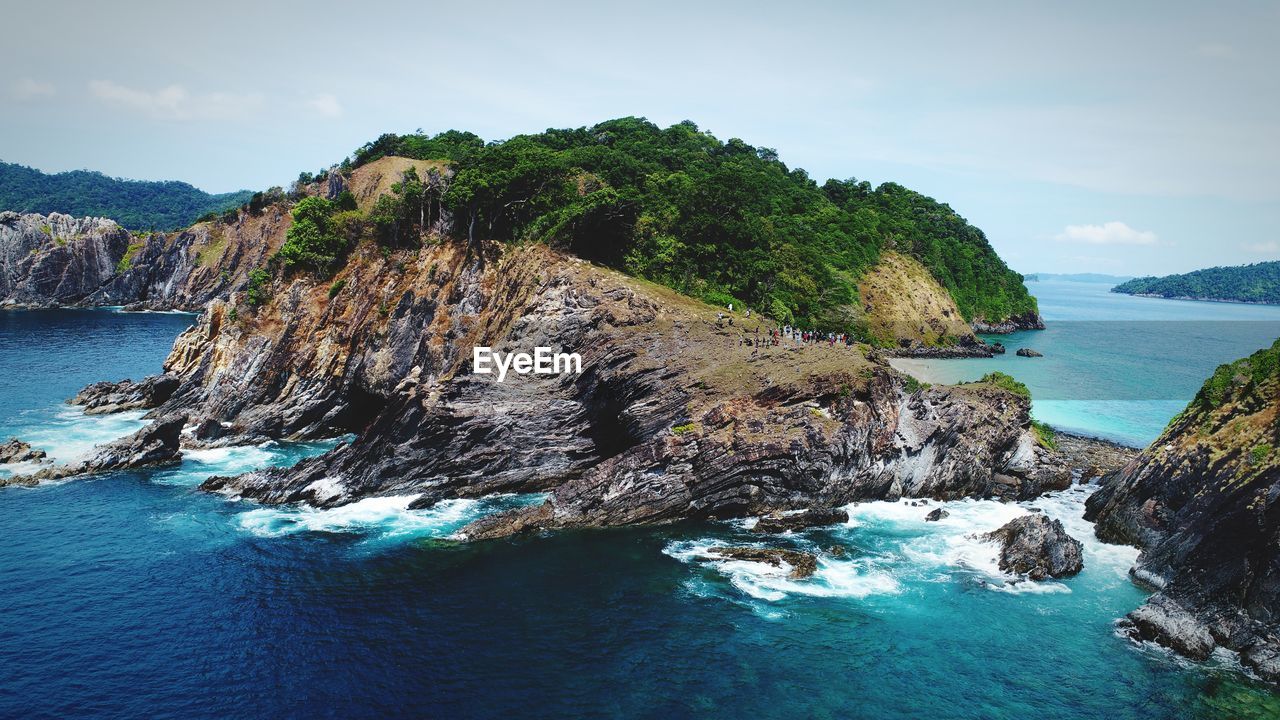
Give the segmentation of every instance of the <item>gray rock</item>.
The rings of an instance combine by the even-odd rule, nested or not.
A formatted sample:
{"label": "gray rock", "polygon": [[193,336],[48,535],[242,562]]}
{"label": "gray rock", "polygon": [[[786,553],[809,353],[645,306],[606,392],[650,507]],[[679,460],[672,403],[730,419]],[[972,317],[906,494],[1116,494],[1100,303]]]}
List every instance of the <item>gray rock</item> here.
{"label": "gray rock", "polygon": [[0,305],[35,307],[81,304],[106,281],[115,274],[117,266],[129,247],[130,234],[114,222],[103,218],[76,218],[59,213],[45,214],[0,212]]}
{"label": "gray rock", "polygon": [[1015,353],[1017,356],[1030,358],[1043,357],[1043,354],[1035,350],[1028,348],[1019,348]]}
{"label": "gray rock", "polygon": [[0,485],[19,485],[30,486],[46,481],[119,470],[172,465],[180,462],[181,454],[179,449],[180,435],[186,420],[186,416],[176,415],[157,420],[129,436],[97,448],[93,456],[76,464],[50,467],[31,474],[0,477]]}
{"label": "gray rock", "polygon": [[14,437],[0,445],[0,464],[27,462],[43,460],[47,456],[44,451],[32,448],[29,444]]}
{"label": "gray rock", "polygon": [[1209,630],[1190,612],[1171,599],[1161,594],[1151,596],[1148,602],[1126,616],[1131,625],[1131,634],[1137,639],[1154,641],[1192,659],[1203,660],[1208,658],[1216,644]]}
{"label": "gray rock", "polygon": [[174,375],[165,374],[149,377],[137,383],[127,379],[117,382],[100,382],[89,385],[68,401],[69,404],[83,406],[86,414],[104,414],[136,409],[149,409],[157,407],[169,399],[177,389],[180,383]]}
{"label": "gray rock", "polygon": [[789,513],[774,513],[761,517],[753,527],[751,532],[762,533],[773,533],[792,532],[818,526],[824,526],[847,522],[849,518],[848,513],[842,508],[815,508]]}
{"label": "gray rock", "polygon": [[1052,520],[1040,514],[1030,514],[1016,518],[997,530],[983,535],[983,539],[1001,543],[999,566],[1002,571],[1026,576],[1033,580],[1064,577],[1078,574],[1083,567],[1082,544],[1067,534],[1060,521]]}
{"label": "gray rock", "polygon": [[936,508],[925,516],[925,521],[939,521],[949,516],[949,512],[941,508]]}
{"label": "gray rock", "polygon": [[810,577],[817,571],[817,557],[811,553],[786,549],[736,546],[734,547],[715,547],[708,550],[714,559],[726,559],[765,563],[775,567],[789,566],[791,570],[789,577],[793,579],[802,579]]}

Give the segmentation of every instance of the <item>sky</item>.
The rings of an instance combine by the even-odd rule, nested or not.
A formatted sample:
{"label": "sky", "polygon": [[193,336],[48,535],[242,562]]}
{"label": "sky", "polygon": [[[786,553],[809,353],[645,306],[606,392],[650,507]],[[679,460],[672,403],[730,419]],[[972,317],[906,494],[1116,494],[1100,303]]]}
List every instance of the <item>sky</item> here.
{"label": "sky", "polygon": [[719,136],[777,149],[782,160],[821,181],[829,177],[900,183],[947,203],[985,232],[1009,265],[1022,272],[1090,272],[1145,276],[1280,258],[1280,2],[1099,2],[696,2],[389,2],[167,2],[87,3],[3,0],[7,31],[0,55],[0,159],[51,171],[86,168],[129,179],[180,179],[212,192],[286,184],[302,171],[328,167],[383,132],[470,130],[490,140],[636,114],[664,126],[688,119]]}

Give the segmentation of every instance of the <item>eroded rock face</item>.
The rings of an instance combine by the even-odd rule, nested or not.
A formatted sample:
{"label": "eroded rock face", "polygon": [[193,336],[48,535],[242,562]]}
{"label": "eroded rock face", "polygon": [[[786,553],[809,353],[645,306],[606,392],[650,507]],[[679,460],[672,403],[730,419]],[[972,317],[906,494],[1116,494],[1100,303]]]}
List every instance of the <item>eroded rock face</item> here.
{"label": "eroded rock face", "polygon": [[47,215],[0,212],[0,305],[39,307],[81,304],[109,278],[115,274],[117,265],[128,249],[130,238],[129,233],[111,220],[100,218],[77,218],[57,213]]}
{"label": "eroded rock face", "polygon": [[1041,514],[1031,514],[1016,518],[997,530],[986,534],[983,538],[1000,544],[999,566],[1002,571],[1025,576],[1033,580],[1067,577],[1077,574],[1083,569],[1083,547],[1081,543],[1067,534],[1060,521],[1050,519]]}
{"label": "eroded rock face", "polygon": [[[728,326],[703,304],[541,247],[504,249],[494,245],[444,242],[387,256],[372,247],[357,249],[342,271],[321,283],[302,276],[268,287],[272,302],[256,310],[214,300],[196,325],[180,337],[165,366],[180,386],[152,415],[183,413],[201,419],[188,443],[214,445],[356,433],[356,440],[296,466],[210,480],[203,487],[271,503],[302,502],[331,507],[372,495],[416,493],[418,505],[497,492],[552,491],[551,507],[523,511],[468,530],[483,538],[530,528],[663,522],[685,518],[742,516],[900,496],[1026,498],[1071,481],[1031,439],[1027,401],[994,387],[930,388],[907,394],[902,379],[880,359],[851,346],[761,347],[741,341],[767,334],[768,322],[756,317]],[[582,375],[524,375],[503,381],[470,372],[471,349],[479,345],[506,352],[543,346],[583,356]],[[342,291],[329,298],[330,281],[342,281]]]}
{"label": "eroded rock face", "polygon": [[127,379],[117,382],[104,381],[89,385],[68,401],[69,404],[83,406],[86,414],[105,414],[137,409],[148,409],[157,407],[170,398],[180,383],[174,375],[163,374],[149,377],[137,383]]}
{"label": "eroded rock face", "polygon": [[261,267],[282,242],[291,218],[283,206],[271,206],[258,213],[242,212],[233,219],[199,223],[177,233],[130,233],[111,220],[99,218],[75,218],[57,213],[47,215],[0,212],[0,305],[23,307],[86,306],[120,305],[133,310],[200,310],[214,298],[224,298],[245,286],[250,269]]}
{"label": "eroded rock face", "polygon": [[93,456],[79,463],[49,467],[32,474],[0,478],[0,485],[21,485],[30,486],[46,481],[119,470],[162,466],[176,464],[182,459],[179,447],[180,435],[187,418],[181,414],[157,420],[129,436],[97,448]]}

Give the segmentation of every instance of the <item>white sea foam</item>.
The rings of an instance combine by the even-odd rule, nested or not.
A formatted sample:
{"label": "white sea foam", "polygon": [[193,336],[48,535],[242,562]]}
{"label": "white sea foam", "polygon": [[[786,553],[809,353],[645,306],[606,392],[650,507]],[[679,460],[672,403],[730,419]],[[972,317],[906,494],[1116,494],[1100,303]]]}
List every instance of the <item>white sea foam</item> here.
{"label": "white sea foam", "polygon": [[540,501],[541,495],[495,495],[480,499],[447,499],[425,509],[408,509],[419,494],[367,498],[334,508],[320,509],[304,505],[277,507],[262,507],[240,513],[238,519],[240,527],[251,534],[262,537],[280,537],[304,532],[323,533],[354,533],[386,538],[449,537],[469,523],[487,514],[523,504]]}
{"label": "white sea foam", "polygon": [[817,569],[812,577],[803,579],[790,579],[791,567],[785,564],[774,566],[769,563],[719,558],[711,552],[712,548],[731,543],[711,538],[672,542],[664,549],[664,553],[683,562],[704,564],[725,577],[739,591],[755,599],[773,602],[781,600],[790,595],[861,598],[873,595],[893,594],[901,590],[899,583],[890,573],[876,567],[873,560],[866,558],[845,559],[819,556]]}
{"label": "white sea foam", "polygon": [[[1077,487],[1026,502],[1008,503],[991,500],[965,500],[912,505],[910,501],[857,503],[847,506],[849,522],[819,531],[839,537],[846,545],[862,548],[853,558],[831,557],[803,533],[787,536],[792,543],[819,556],[818,571],[810,580],[791,580],[789,570],[764,563],[714,559],[708,551],[718,545],[742,544],[731,539],[708,538],[671,542],[663,552],[683,562],[712,568],[744,596],[772,603],[792,595],[859,598],[901,592],[904,583],[974,581],[991,591],[1019,595],[1045,595],[1071,592],[1071,581],[1031,581],[1002,572],[998,565],[998,544],[979,538],[1015,518],[1037,510],[1062,521],[1066,530],[1083,544],[1085,572],[1118,583],[1128,582],[1127,573],[1137,556],[1136,549],[1102,543],[1093,535],[1093,525],[1083,519],[1084,501],[1093,488]],[[938,521],[926,521],[924,516],[940,507],[949,515]],[[749,529],[753,522],[749,519],[728,524],[736,530]],[[701,594],[715,594],[714,588],[701,587]]]}
{"label": "white sea foam", "polygon": [[34,447],[45,451],[52,462],[69,463],[83,459],[92,453],[96,446],[127,436],[146,425],[146,421],[142,420],[145,411],[130,411],[100,415],[86,415],[80,407],[70,406],[59,406],[46,421],[18,431],[20,437]]}

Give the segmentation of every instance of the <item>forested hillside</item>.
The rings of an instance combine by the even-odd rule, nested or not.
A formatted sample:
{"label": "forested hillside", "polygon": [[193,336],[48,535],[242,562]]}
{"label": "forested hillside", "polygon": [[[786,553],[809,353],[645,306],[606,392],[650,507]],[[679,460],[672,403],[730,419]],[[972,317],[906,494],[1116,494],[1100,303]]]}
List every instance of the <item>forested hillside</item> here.
{"label": "forested hillside", "polygon": [[213,195],[185,183],[174,181],[141,181],[112,178],[97,172],[81,170],[51,174],[12,163],[0,163],[0,209],[46,214],[58,212],[79,217],[92,216],[109,218],[128,228],[167,230],[185,227],[206,213],[220,211],[243,204],[253,194],[247,191]]}
{"label": "forested hillside", "polygon": [[788,168],[772,149],[752,146],[736,138],[723,142],[688,121],[663,129],[641,118],[621,118],[588,128],[558,129],[487,144],[474,134],[455,131],[435,135],[383,136],[359,149],[345,165],[348,170],[384,156],[450,160],[456,173],[440,200],[453,214],[459,234],[516,242],[543,241],[715,303],[735,302],[761,309],[780,320],[827,327],[851,326],[860,315],[856,281],[888,248],[917,257],[952,295],[966,319],[998,320],[1037,310],[1018,273],[1009,270],[982,234],[946,205],[890,182],[877,187],[853,179],[817,184],[804,170]]}
{"label": "forested hillside", "polygon": [[1113,287],[1113,292],[1137,295],[1150,295],[1169,298],[1183,298],[1276,304],[1280,304],[1280,260],[1233,267],[1216,267],[1178,275],[1137,278]]}

